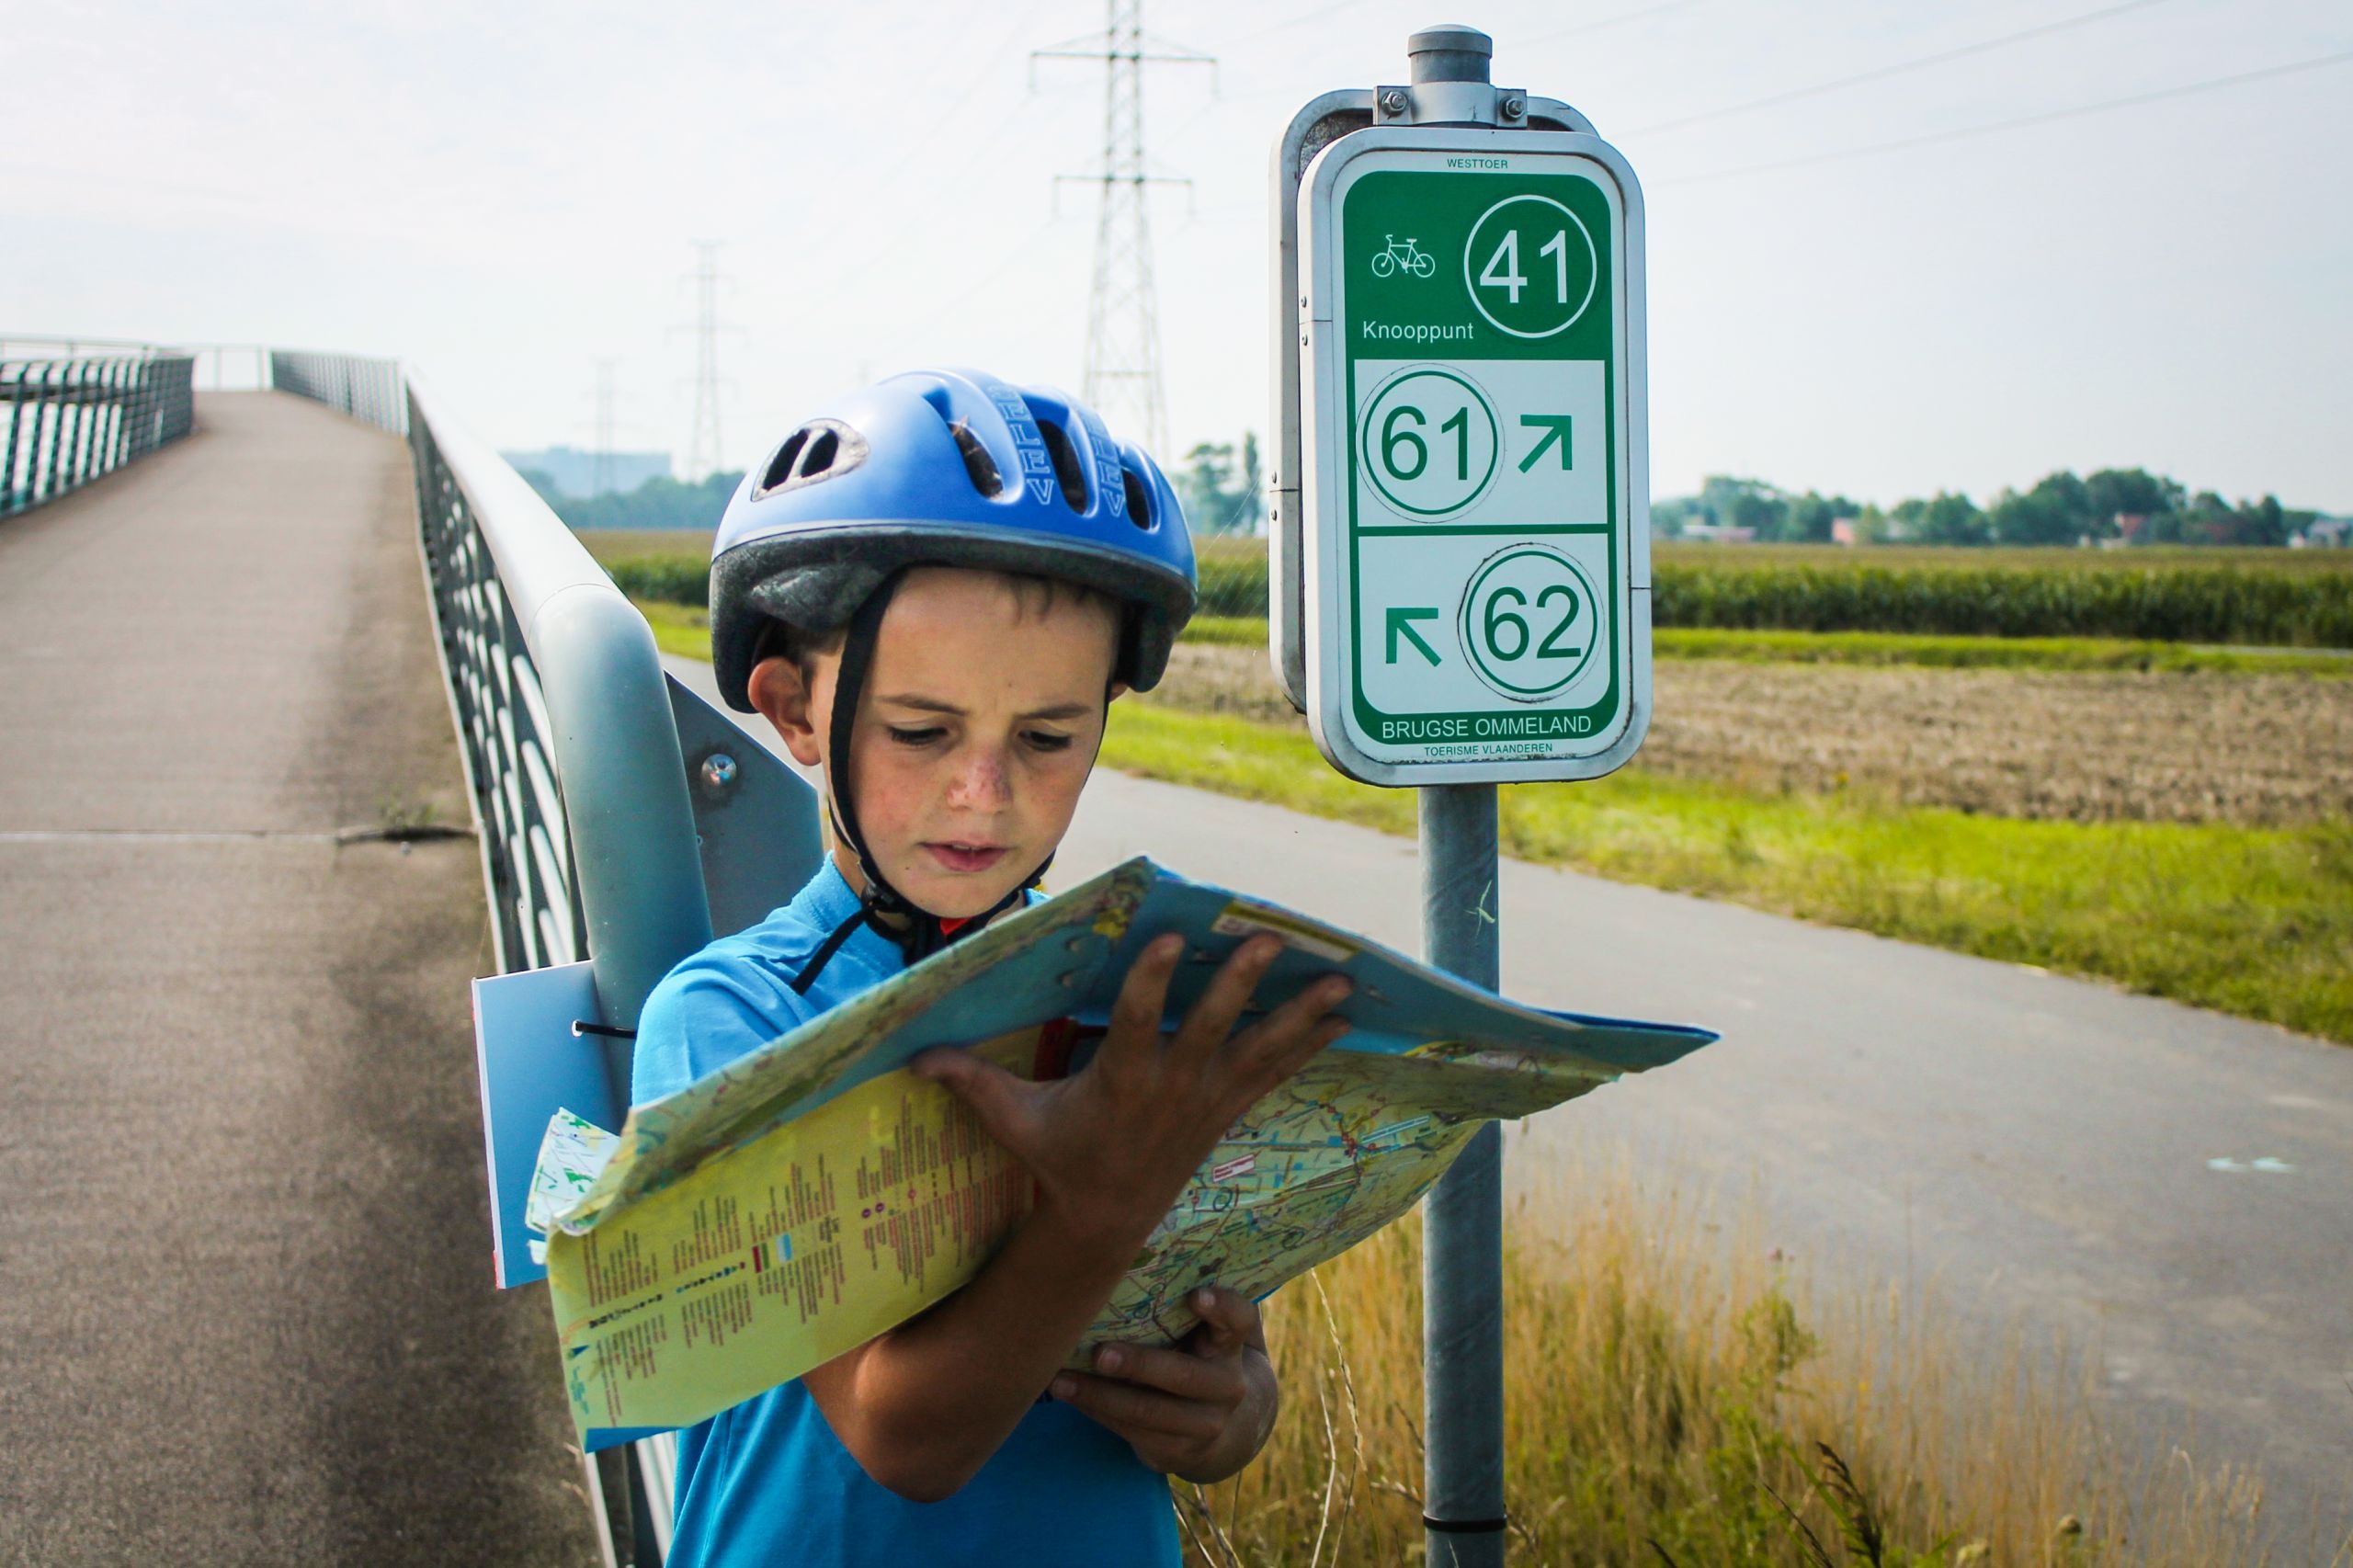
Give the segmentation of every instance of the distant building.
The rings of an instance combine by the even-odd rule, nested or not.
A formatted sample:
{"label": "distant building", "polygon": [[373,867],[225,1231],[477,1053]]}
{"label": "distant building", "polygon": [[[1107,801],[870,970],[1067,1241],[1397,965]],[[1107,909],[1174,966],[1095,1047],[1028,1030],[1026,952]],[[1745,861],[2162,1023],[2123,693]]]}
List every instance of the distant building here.
{"label": "distant building", "polygon": [[1851,517],[1841,517],[1831,519],[1831,542],[1842,546],[1855,546],[1859,541],[1859,519]]}
{"label": "distant building", "polygon": [[2291,547],[2320,548],[2345,548],[2353,545],[2353,518],[2324,516],[2318,517],[2300,533],[2290,538],[2289,542]]}
{"label": "distant building", "polygon": [[1728,543],[1748,543],[1754,541],[1756,535],[1755,528],[1698,523],[1686,523],[1678,538],[1686,541]]}
{"label": "distant building", "polygon": [[599,484],[601,454],[565,446],[557,446],[537,451],[504,451],[500,455],[517,471],[543,473],[561,494],[570,498],[586,498],[599,494],[632,492],[650,479],[672,477],[671,457],[667,452],[616,451],[601,455],[603,483]]}

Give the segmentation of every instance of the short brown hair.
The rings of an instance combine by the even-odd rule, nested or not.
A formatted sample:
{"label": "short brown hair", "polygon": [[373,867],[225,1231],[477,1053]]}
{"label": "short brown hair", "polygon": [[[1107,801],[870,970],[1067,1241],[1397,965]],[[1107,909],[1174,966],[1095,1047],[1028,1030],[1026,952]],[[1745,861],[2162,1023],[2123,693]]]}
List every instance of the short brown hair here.
{"label": "short brown hair", "polygon": [[[942,563],[940,569],[980,573],[999,580],[1013,596],[1022,614],[1049,615],[1064,595],[1074,604],[1102,608],[1110,615],[1116,631],[1121,622],[1120,607],[1115,597],[1093,585],[1054,576],[983,567],[951,566]],[[839,653],[847,642],[847,623],[815,632],[770,617],[756,642],[751,662],[753,669],[767,657],[787,657],[808,679],[814,658]]]}

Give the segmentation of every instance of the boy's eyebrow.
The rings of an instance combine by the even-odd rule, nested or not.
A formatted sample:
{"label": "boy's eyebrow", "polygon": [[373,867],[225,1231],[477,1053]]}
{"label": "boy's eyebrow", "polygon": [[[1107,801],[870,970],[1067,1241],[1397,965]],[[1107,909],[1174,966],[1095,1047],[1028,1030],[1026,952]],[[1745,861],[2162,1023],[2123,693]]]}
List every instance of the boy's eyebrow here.
{"label": "boy's eyebrow", "polygon": [[[944,700],[915,694],[879,695],[875,699],[878,703],[958,717],[966,716],[968,710]],[[1084,717],[1097,711],[1090,704],[1074,702],[1055,705],[1026,712],[1019,716],[1027,720],[1063,720]]]}

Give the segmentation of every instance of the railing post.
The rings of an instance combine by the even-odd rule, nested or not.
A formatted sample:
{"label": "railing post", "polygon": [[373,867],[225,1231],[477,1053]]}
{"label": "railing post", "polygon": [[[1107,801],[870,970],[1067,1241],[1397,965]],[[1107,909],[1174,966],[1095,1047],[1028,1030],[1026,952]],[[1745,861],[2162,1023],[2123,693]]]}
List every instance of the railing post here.
{"label": "railing post", "polygon": [[0,516],[9,515],[17,510],[18,493],[17,480],[17,454],[27,444],[24,439],[24,416],[28,366],[21,369],[11,383],[8,449],[0,456]]}
{"label": "railing post", "polygon": [[37,471],[36,481],[39,487],[36,501],[51,499],[58,493],[56,479],[61,408],[57,401],[56,373],[65,368],[52,363],[44,366],[42,387],[47,441],[45,452]]}

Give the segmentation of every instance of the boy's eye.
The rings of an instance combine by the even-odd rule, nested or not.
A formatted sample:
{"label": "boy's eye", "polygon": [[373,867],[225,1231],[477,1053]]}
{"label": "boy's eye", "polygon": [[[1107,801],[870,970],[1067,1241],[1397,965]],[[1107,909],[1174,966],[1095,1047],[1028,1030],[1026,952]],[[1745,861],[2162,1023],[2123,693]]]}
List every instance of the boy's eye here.
{"label": "boy's eye", "polygon": [[887,727],[892,739],[899,744],[910,746],[922,746],[938,740],[944,733],[944,728],[938,726],[908,727],[892,725]]}
{"label": "boy's eye", "polygon": [[1067,734],[1033,731],[1026,733],[1025,738],[1033,749],[1044,752],[1058,752],[1065,750],[1071,745],[1073,737]]}

